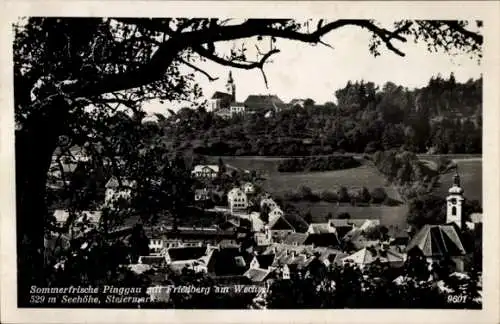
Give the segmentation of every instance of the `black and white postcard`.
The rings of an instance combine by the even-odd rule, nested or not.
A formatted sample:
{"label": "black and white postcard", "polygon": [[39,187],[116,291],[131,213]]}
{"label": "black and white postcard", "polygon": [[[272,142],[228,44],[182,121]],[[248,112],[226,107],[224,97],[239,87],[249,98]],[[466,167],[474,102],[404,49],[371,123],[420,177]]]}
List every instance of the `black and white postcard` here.
{"label": "black and white postcard", "polygon": [[416,322],[498,322],[498,151],[499,3],[495,2],[218,2],[11,2],[2,5],[2,105],[1,109],[2,249],[2,322],[184,322],[269,321]]}

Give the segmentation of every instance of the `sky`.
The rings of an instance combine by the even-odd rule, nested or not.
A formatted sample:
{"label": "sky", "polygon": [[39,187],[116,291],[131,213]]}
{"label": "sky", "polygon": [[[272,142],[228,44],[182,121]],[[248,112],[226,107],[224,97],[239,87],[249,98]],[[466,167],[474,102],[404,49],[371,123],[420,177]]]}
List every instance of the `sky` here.
{"label": "sky", "polygon": [[[332,32],[323,37],[323,41],[334,48],[321,45],[312,45],[294,41],[278,39],[277,46],[281,52],[271,57],[270,61],[264,68],[268,82],[267,89],[260,70],[242,70],[219,65],[209,61],[195,64],[214,77],[220,77],[217,81],[211,82],[199,72],[196,79],[207,99],[216,91],[224,91],[229,71],[231,70],[236,84],[236,101],[243,101],[251,94],[275,94],[287,103],[294,98],[311,98],[319,104],[329,101],[335,102],[334,92],[338,89],[344,87],[348,81],[365,80],[381,85],[389,81],[410,88],[425,86],[431,77],[440,74],[446,78],[452,71],[457,81],[464,82],[471,78],[478,78],[481,74],[481,67],[476,60],[464,55],[453,56],[441,52],[437,53],[429,53],[424,44],[415,44],[411,38],[405,43],[394,41],[394,45],[405,53],[406,57],[401,57],[381,46],[381,56],[375,57],[369,52],[370,33],[357,27],[348,26]],[[149,113],[166,113],[167,108],[177,109],[186,104],[150,102],[143,107]],[[255,38],[246,41],[250,59],[256,59],[257,51],[254,46],[258,44],[262,52],[269,48],[269,41],[265,39],[259,43]],[[240,47],[241,43],[228,42],[216,47],[218,51],[227,52],[234,46]],[[185,71],[191,70],[187,66]]]}

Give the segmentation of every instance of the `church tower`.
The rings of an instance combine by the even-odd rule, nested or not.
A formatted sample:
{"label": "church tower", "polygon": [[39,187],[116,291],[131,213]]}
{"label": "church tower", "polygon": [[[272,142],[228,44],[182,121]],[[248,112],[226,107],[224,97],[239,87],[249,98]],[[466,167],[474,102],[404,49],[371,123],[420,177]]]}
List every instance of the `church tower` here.
{"label": "church tower", "polygon": [[463,194],[463,190],[460,185],[460,177],[458,173],[458,168],[454,177],[454,181],[453,186],[448,190],[449,194],[447,197],[447,206],[446,223],[450,223],[453,222],[457,224],[462,229],[462,221],[463,223],[462,214],[462,206],[464,199]]}
{"label": "church tower", "polygon": [[236,100],[235,94],[236,90],[236,86],[233,79],[232,74],[232,73],[230,70],[228,80],[226,84],[226,92],[232,95],[231,101],[233,104]]}

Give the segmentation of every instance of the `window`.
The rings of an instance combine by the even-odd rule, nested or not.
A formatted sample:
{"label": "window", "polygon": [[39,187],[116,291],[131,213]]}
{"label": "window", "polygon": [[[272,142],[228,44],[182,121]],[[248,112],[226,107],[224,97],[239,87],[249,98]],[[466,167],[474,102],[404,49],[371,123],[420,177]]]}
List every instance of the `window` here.
{"label": "window", "polygon": [[452,210],[451,212],[452,216],[456,216],[457,212],[457,209],[455,205],[454,207],[453,205]]}

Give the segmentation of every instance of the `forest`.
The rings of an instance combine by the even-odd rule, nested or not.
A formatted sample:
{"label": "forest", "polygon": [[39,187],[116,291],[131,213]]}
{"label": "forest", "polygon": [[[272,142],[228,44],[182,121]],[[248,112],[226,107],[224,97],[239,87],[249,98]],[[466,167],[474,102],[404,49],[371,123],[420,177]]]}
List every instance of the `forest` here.
{"label": "forest", "polygon": [[424,88],[411,89],[389,82],[380,87],[371,82],[362,81],[348,82],[344,88],[335,91],[337,103],[329,102],[318,106],[310,98],[304,107],[294,106],[276,113],[272,117],[266,118],[265,111],[239,116],[226,120],[206,111],[203,107],[196,110],[184,108],[175,114],[161,120],[165,135],[172,147],[181,150],[191,149],[200,154],[221,155],[296,156],[329,154],[341,152],[370,153],[380,150],[399,148],[416,153],[451,154],[480,154],[482,150],[482,78],[461,83],[456,81],[452,72],[446,79],[440,75],[431,78]]}

